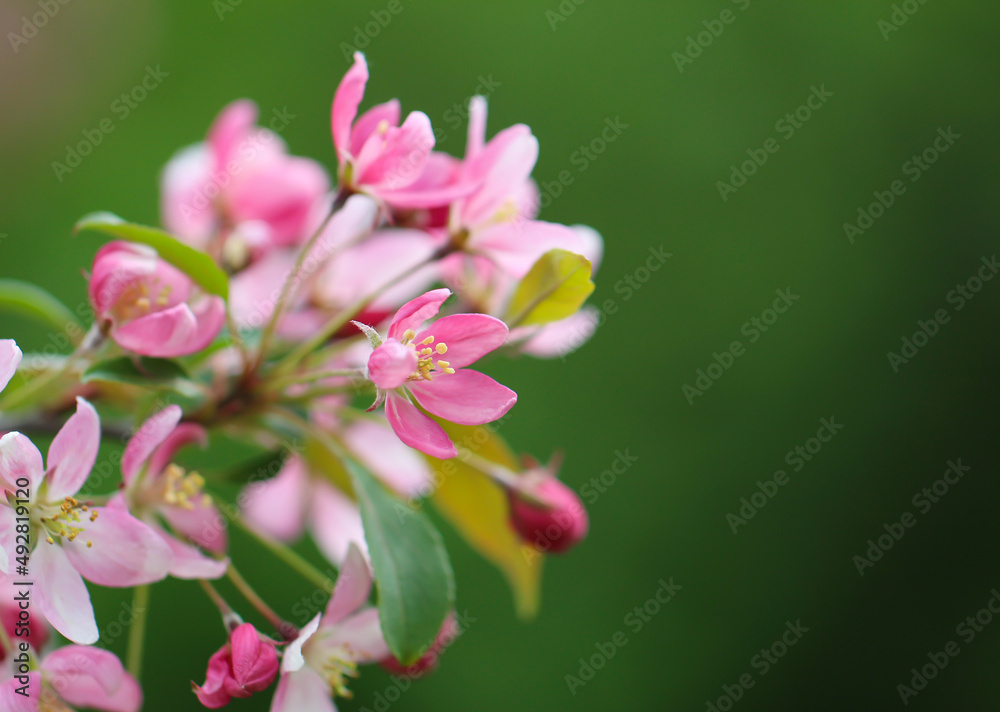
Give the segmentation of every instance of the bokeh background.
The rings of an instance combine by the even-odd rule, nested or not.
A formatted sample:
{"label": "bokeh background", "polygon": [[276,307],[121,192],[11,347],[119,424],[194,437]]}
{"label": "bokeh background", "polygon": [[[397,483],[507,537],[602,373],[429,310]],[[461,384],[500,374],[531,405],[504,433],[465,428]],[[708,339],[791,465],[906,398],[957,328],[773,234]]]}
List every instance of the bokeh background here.
{"label": "bokeh background", "polygon": [[[960,309],[952,292],[997,253],[1000,55],[995,37],[1000,7],[972,0],[893,3],[856,0],[822,3],[507,0],[502,3],[401,0],[401,10],[364,46],[372,71],[368,103],[398,95],[405,110],[422,109],[448,134],[442,149],[461,152],[465,128],[456,110],[485,78],[491,83],[490,132],[519,121],[530,124],[543,146],[536,176],[551,199],[543,218],[596,226],[608,246],[593,299],[607,317],[590,344],[560,361],[493,362],[493,374],[522,395],[503,433],[519,449],[542,457],[566,449],[565,480],[578,489],[614,466],[620,452],[637,459],[589,502],[593,531],[583,546],[547,565],[542,615],[532,624],[517,621],[503,580],[452,534],[447,539],[459,582],[459,608],[476,620],[445,656],[440,670],[393,700],[392,710],[677,710],[892,709],[904,706],[897,687],[953,640],[962,651],[906,705],[914,709],[996,709],[1000,704],[1000,622],[984,625],[971,641],[955,627],[984,608],[1000,581],[997,559],[997,359],[1000,280],[989,281]],[[70,234],[76,218],[102,208],[144,223],[157,222],[158,171],[177,148],[200,139],[220,107],[239,96],[295,115],[283,134],[293,151],[335,166],[327,116],[333,89],[348,65],[344,50],[389,2],[157,2],[146,0],[69,1],[15,53],[9,38],[41,4],[7,0],[0,6],[0,174],[0,276],[36,281],[73,306],[80,302],[95,240]],[[197,708],[184,691],[220,642],[217,618],[193,583],[171,582],[155,588],[145,676],[148,711]],[[290,607],[310,589],[237,534],[233,545],[254,583],[279,605]],[[907,190],[852,244],[843,227],[897,179]],[[58,179],[51,165],[108,116],[115,129],[70,173]],[[746,350],[692,405],[681,390],[737,339]],[[894,370],[887,357],[940,308],[951,317],[909,362]],[[854,559],[907,511],[917,523],[861,576]],[[377,669],[363,676],[341,709],[376,709],[393,682]],[[735,535],[728,518],[781,468],[789,480]],[[772,138],[780,148],[737,191],[722,198],[718,184]],[[925,513],[912,500],[958,458],[971,470]],[[845,427],[796,472],[785,454],[814,437],[823,417]],[[149,65],[169,74],[125,119],[111,104],[143,79]],[[620,631],[628,641],[581,687],[566,680]],[[770,307],[779,288],[799,297],[757,340],[743,325]],[[1,332],[30,348],[45,348],[46,333],[30,323],[0,315]],[[796,620],[809,631],[765,672],[759,658]],[[912,161],[950,129],[959,136],[914,183]],[[778,122],[804,104],[815,87],[832,94],[792,133]],[[683,588],[638,628],[632,614],[671,580]],[[96,594],[99,622],[115,620],[129,592]],[[753,683],[734,704],[718,699],[746,673]],[[642,272],[651,248],[672,254],[659,271]],[[608,120],[627,126],[603,148],[599,140]],[[266,695],[231,707],[266,710]]]}

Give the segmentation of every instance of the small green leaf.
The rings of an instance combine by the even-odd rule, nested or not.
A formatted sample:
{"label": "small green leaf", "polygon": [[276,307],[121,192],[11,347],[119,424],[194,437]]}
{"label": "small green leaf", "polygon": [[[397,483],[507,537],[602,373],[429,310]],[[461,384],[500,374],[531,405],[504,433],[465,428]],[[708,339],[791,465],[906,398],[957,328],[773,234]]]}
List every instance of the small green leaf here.
{"label": "small green leaf", "polygon": [[180,365],[171,360],[147,357],[141,357],[134,361],[129,355],[99,362],[92,365],[85,371],[81,379],[83,383],[94,381],[102,381],[134,385],[150,388],[163,388],[175,390],[183,394],[197,393],[197,388]]}
{"label": "small green leaf", "polygon": [[391,494],[370,474],[351,461],[346,461],[354,482],[378,591],[378,606],[382,629],[391,652],[406,666],[420,658],[436,637],[447,615],[454,605],[455,589],[452,569],[440,535],[424,514],[409,507]]}
{"label": "small green leaf", "polygon": [[119,239],[146,245],[155,249],[161,258],[186,274],[208,293],[228,298],[228,278],[225,272],[214,262],[210,256],[181,242],[166,232],[155,228],[127,222],[112,213],[98,212],[83,217],[74,227],[74,231],[90,230],[103,233]]}
{"label": "small green leaf", "polygon": [[590,262],[583,256],[555,248],[543,255],[534,265],[518,286],[508,307],[505,320],[510,327],[541,324],[559,320],[575,314],[595,288],[591,279],[592,267]]}
{"label": "small green leaf", "polygon": [[78,341],[83,334],[83,328],[76,316],[64,305],[47,291],[31,284],[17,280],[3,279],[0,283],[0,310],[6,311],[35,319],[47,324],[60,332],[74,332],[71,336],[75,335],[74,341]]}

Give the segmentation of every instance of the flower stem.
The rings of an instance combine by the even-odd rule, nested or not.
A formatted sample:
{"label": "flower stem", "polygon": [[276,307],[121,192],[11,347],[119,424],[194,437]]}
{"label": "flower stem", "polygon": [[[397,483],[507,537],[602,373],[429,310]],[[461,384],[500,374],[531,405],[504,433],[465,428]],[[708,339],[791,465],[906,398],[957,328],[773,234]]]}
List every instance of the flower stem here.
{"label": "flower stem", "polygon": [[61,367],[35,377],[31,382],[17,390],[10,393],[0,404],[0,411],[6,412],[14,409],[22,404],[71,371],[76,361],[100,345],[103,340],[95,323],[79,346],[64,360]]}
{"label": "flower stem", "polygon": [[127,671],[138,681],[141,675],[144,647],[144,642],[148,609],[150,597],[150,586],[146,584],[135,587],[133,594],[133,610],[136,616],[129,631],[129,637],[127,657]]}
{"label": "flower stem", "polygon": [[288,386],[302,384],[335,377],[358,377],[362,375],[361,369],[342,369],[322,370],[309,373],[293,375],[274,379],[266,383],[266,387],[272,389],[279,390]]}
{"label": "flower stem", "polygon": [[226,572],[227,577],[253,607],[266,618],[271,625],[287,640],[291,640],[295,638],[298,632],[296,627],[284,620],[263,600],[231,563]]}
{"label": "flower stem", "polygon": [[239,616],[238,616],[210,582],[204,579],[198,579],[199,584],[209,598],[218,609],[222,616],[224,625],[228,632],[230,632],[243,621]]}
{"label": "flower stem", "polygon": [[252,527],[243,522],[239,517],[231,520],[243,531],[251,536],[285,563],[309,581],[322,590],[328,593],[333,590],[333,582],[311,564],[290,548],[269,536],[257,531]]}

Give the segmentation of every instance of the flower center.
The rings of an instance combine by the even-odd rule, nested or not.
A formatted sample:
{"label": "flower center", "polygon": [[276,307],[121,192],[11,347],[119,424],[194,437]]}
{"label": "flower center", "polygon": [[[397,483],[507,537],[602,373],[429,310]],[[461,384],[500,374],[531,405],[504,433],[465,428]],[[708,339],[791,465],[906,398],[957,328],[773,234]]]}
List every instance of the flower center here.
{"label": "flower center", "polygon": [[431,335],[426,337],[418,344],[411,343],[417,334],[411,328],[403,333],[402,343],[414,351],[417,357],[417,368],[408,380],[433,380],[432,369],[438,369],[439,373],[451,374],[455,373],[455,369],[450,366],[450,362],[438,358],[447,352],[448,348],[444,342],[435,342],[435,337]]}
{"label": "flower center", "polygon": [[[85,532],[85,520],[92,522],[97,520],[99,513],[95,510],[91,510],[89,504],[83,503],[72,497],[66,496],[61,504],[41,504],[36,506],[34,514],[38,514],[37,520],[39,527],[47,533],[46,542],[54,545],[56,538],[72,542],[80,535]],[[88,539],[86,543],[88,548],[94,544]]]}
{"label": "flower center", "polygon": [[190,510],[196,506],[205,507],[211,506],[211,496],[203,492],[205,480],[198,472],[187,472],[179,466],[172,463],[163,472],[159,479],[160,485],[156,491],[156,498],[160,502]]}
{"label": "flower center", "polygon": [[[113,308],[113,316],[120,321],[126,321],[146,315],[153,311],[158,311],[169,305],[171,293],[173,289],[172,285],[164,285],[157,290],[158,279],[151,284],[143,279],[133,284],[123,291]],[[151,287],[157,292],[152,294]]]}

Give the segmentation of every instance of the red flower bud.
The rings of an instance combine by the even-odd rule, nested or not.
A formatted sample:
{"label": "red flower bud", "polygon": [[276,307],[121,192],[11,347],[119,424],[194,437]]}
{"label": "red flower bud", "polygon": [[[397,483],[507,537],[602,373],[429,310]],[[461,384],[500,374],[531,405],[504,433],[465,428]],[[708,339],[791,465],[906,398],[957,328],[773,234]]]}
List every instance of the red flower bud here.
{"label": "red flower bud", "polygon": [[245,698],[270,686],[280,669],[274,642],[260,635],[251,623],[240,624],[232,633],[229,642],[210,658],[204,686],[192,685],[199,701],[208,708],[215,709],[227,705],[233,697]]}
{"label": "red flower bud", "polygon": [[[510,491],[510,524],[524,541],[542,552],[560,553],[570,549],[586,536],[589,526],[589,519],[585,508],[575,492],[546,470],[537,470],[522,476],[519,489]],[[532,502],[529,497],[545,504],[547,508]]]}

